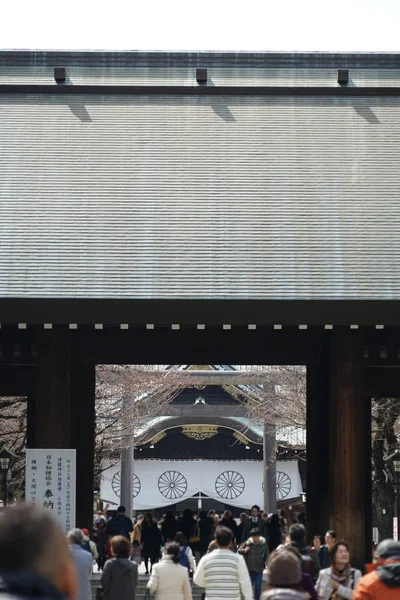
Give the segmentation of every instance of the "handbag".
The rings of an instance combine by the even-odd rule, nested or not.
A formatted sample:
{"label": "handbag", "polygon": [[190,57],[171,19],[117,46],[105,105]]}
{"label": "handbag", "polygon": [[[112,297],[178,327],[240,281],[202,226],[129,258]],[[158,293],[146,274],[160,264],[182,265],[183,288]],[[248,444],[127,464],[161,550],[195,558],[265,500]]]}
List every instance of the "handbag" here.
{"label": "handbag", "polygon": [[192,537],[190,537],[189,542],[191,544],[195,544],[199,542],[200,542],[200,529],[199,525],[196,525]]}
{"label": "handbag", "polygon": [[125,568],[118,576],[113,579],[109,585],[104,589],[101,587],[97,587],[96,590],[96,600],[103,600],[105,596],[112,587],[116,581],[117,581],[122,578],[122,576],[131,571],[131,570],[130,566],[129,568]]}

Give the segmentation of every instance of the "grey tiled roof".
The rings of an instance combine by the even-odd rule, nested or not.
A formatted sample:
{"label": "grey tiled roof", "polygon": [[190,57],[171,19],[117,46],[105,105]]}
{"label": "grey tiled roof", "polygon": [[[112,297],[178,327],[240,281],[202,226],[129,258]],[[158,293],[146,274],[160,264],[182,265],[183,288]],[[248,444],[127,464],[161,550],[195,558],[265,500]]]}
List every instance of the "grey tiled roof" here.
{"label": "grey tiled roof", "polygon": [[[400,210],[400,99],[396,97],[307,97],[128,95],[26,95],[0,94],[0,297],[135,298],[400,299]],[[17,65],[0,65],[0,78],[15,77]],[[20,65],[23,78],[30,77],[43,62],[37,58],[36,67]],[[400,81],[397,69],[383,74],[382,80]],[[398,68],[398,58],[383,55],[380,59]],[[245,63],[237,82],[248,67],[248,77],[254,80],[255,72]],[[316,65],[308,77],[325,78]],[[359,72],[361,83],[373,75]],[[260,75],[274,79],[273,70]],[[233,70],[225,76],[235,80]],[[307,69],[297,76],[307,78]],[[276,78],[290,76],[287,70]]]}

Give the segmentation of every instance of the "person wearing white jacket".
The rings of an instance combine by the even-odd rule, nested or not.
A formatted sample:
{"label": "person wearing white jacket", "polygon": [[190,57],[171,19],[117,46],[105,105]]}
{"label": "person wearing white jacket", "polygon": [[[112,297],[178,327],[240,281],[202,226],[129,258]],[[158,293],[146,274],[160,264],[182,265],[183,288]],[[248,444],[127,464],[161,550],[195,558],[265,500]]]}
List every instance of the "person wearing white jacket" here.
{"label": "person wearing white jacket", "polygon": [[361,578],[361,571],[351,568],[349,548],[348,544],[341,540],[333,545],[330,551],[330,555],[332,566],[326,569],[320,571],[316,585],[316,589],[320,600],[343,600],[352,600],[354,591]]}
{"label": "person wearing white jacket", "polygon": [[241,592],[245,600],[253,600],[253,592],[249,573],[243,556],[234,553],[230,550],[233,540],[233,535],[231,530],[225,527],[218,527],[215,534],[217,549],[206,555],[201,559],[194,576],[194,583],[198,586],[205,589],[205,596],[206,600],[241,600]]}
{"label": "person wearing white jacket", "polygon": [[192,594],[187,567],[180,566],[179,561],[180,550],[179,545],[175,542],[171,542],[166,547],[164,555],[161,562],[154,564],[147,587],[150,592],[156,594],[156,600],[192,600]]}

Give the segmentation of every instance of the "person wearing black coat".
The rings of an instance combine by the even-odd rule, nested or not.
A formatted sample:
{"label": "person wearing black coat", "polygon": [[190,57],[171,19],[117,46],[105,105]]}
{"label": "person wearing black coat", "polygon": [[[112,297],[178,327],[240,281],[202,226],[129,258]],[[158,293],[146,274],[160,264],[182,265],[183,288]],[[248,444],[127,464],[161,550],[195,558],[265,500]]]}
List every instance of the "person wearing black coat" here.
{"label": "person wearing black coat", "polygon": [[243,535],[244,537],[244,529],[246,525],[246,523],[249,517],[246,513],[241,513],[240,516],[240,523],[238,526],[238,543],[242,543]]}
{"label": "person wearing black coat", "polygon": [[194,519],[192,511],[189,509],[185,509],[182,517],[178,521],[178,531],[183,533],[188,541],[196,535],[197,528],[199,523]]}
{"label": "person wearing black coat", "polygon": [[207,553],[209,544],[214,538],[215,527],[214,524],[214,520],[208,516],[206,511],[201,511],[199,516],[198,527],[200,541],[192,546],[194,550],[197,564],[203,556]]}
{"label": "person wearing black coat", "polygon": [[94,535],[94,540],[96,544],[98,555],[97,562],[99,571],[102,571],[104,566],[107,559],[106,546],[107,540],[107,536],[106,523],[104,519],[100,519],[97,523]]}
{"label": "person wearing black coat", "polygon": [[161,533],[164,545],[169,542],[171,542],[175,540],[176,535],[178,531],[178,524],[176,519],[172,511],[167,511],[165,518],[161,525]]}
{"label": "person wearing black coat", "polygon": [[148,564],[150,560],[151,566],[159,561],[162,543],[161,533],[156,522],[155,522],[151,513],[145,514],[141,527],[142,553],[146,570],[146,574],[149,574]]}
{"label": "person wearing black coat", "polygon": [[265,524],[261,516],[260,507],[256,505],[254,505],[251,510],[251,514],[249,519],[245,522],[242,533],[242,539],[239,541],[243,543],[250,538],[250,531],[256,528],[260,531],[260,535],[266,538]]}
{"label": "person wearing black coat", "polygon": [[282,540],[279,518],[278,514],[273,514],[267,522],[265,526],[266,536],[267,541],[270,553],[272,553],[281,543],[281,538]]}
{"label": "person wearing black coat", "polygon": [[117,514],[108,522],[107,527],[107,535],[110,537],[118,536],[119,535],[125,537],[130,540],[130,536],[133,531],[133,524],[131,519],[125,515],[126,510],[124,506],[120,506],[117,510]]}
{"label": "person wearing black coat", "polygon": [[242,540],[238,540],[238,527],[234,519],[233,518],[232,513],[228,510],[226,510],[223,515],[223,517],[219,525],[222,526],[226,527],[232,531],[234,542],[235,540],[239,542]]}

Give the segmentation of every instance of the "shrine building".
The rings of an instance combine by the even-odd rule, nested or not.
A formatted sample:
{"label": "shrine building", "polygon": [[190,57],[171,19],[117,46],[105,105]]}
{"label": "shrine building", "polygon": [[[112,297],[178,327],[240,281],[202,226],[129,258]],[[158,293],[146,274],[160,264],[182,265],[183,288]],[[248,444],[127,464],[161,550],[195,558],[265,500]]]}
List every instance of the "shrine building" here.
{"label": "shrine building", "polygon": [[[275,496],[273,505],[268,507],[268,512],[285,511],[289,518],[305,510],[306,472],[306,447],[305,430],[298,427],[281,427],[274,431],[274,442],[270,450],[272,456],[264,457],[264,428],[250,417],[246,397],[249,385],[218,385],[216,380],[212,385],[192,385],[178,389],[171,404],[162,410],[161,414],[147,419],[135,439],[134,450],[130,448],[127,454],[132,461],[132,482],[123,498],[121,468],[118,452],[103,460],[100,493],[103,502],[115,506],[121,502],[138,513],[151,510],[160,516],[168,510],[180,513],[187,507],[194,511],[215,509],[221,513],[228,508],[237,518],[243,510],[247,512],[254,503],[264,507],[264,468],[272,472],[266,483],[274,488]],[[203,365],[197,373],[206,377],[218,374],[239,372],[233,365]],[[189,376],[194,366],[180,366]]]}

